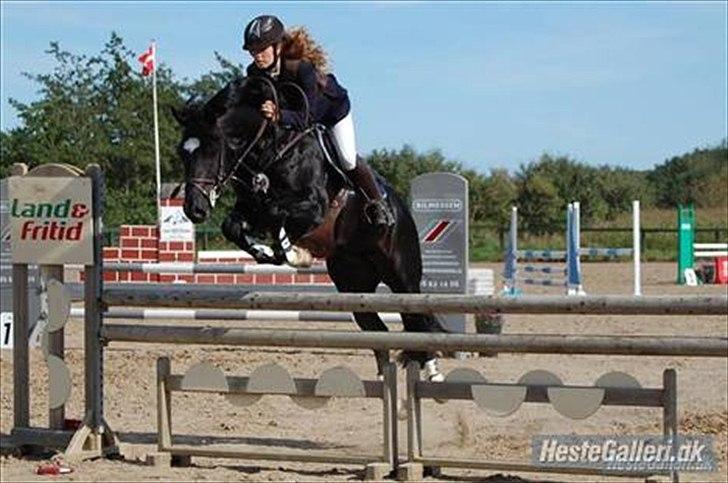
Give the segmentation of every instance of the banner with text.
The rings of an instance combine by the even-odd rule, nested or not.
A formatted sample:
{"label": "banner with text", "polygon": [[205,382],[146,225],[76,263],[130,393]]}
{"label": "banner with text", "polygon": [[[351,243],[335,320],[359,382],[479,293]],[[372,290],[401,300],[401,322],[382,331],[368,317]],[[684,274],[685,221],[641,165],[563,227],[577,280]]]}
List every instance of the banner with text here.
{"label": "banner with text", "polygon": [[92,185],[90,178],[14,176],[8,179],[9,197],[10,237],[13,263],[54,264],[93,264],[93,240]]}
{"label": "banner with text", "polygon": [[162,206],[160,212],[160,242],[195,242],[195,230],[194,225],[187,217],[184,212],[183,207],[179,206]]}

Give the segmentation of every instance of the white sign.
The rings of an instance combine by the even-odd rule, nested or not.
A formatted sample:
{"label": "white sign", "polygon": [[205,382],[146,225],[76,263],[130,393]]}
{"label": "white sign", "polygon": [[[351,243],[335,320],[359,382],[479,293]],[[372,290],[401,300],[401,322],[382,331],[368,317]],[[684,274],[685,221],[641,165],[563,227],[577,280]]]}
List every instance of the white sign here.
{"label": "white sign", "polygon": [[13,312],[0,312],[0,349],[13,349]]}
{"label": "white sign", "polygon": [[194,225],[187,217],[184,212],[183,207],[179,206],[173,206],[171,207],[161,207],[160,220],[160,242],[167,242],[177,241],[188,242],[195,242],[195,232]]}
{"label": "white sign", "polygon": [[93,264],[93,238],[92,185],[90,178],[13,176],[9,178],[9,213],[11,229],[11,245],[13,263],[52,264]]}

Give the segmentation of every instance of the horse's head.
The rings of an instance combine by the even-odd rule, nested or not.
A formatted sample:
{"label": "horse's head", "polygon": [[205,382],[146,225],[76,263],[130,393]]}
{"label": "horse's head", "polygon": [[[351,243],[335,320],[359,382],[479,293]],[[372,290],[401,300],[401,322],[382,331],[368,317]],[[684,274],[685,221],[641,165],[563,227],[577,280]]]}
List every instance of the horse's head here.
{"label": "horse's head", "polygon": [[[249,148],[254,146],[260,138],[266,125],[265,120],[260,112],[260,105],[267,99],[277,100],[274,88],[270,81],[249,78],[231,83],[203,105],[188,104],[181,110],[173,112],[174,116],[183,129],[183,135],[178,147],[179,156],[184,161],[185,175],[185,212],[189,219],[195,223],[201,223],[208,217],[223,186],[237,168],[239,156],[246,156]],[[254,164],[253,159],[246,159],[248,163]]]}
{"label": "horse's head", "polygon": [[217,196],[216,188],[219,170],[221,166],[222,139],[216,124],[217,115],[208,103],[202,106],[188,103],[183,109],[172,111],[175,118],[182,127],[182,138],[177,148],[179,156],[183,162],[185,179],[185,193],[184,212],[193,223],[200,223],[206,219],[215,203]]}

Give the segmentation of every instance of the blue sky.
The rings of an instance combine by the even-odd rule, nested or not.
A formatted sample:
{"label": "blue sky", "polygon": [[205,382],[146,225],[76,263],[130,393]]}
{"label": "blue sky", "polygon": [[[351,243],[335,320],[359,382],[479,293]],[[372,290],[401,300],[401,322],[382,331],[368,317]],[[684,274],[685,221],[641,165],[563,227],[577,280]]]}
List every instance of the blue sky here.
{"label": "blue sky", "polygon": [[439,147],[447,157],[484,172],[498,166],[512,170],[544,153],[565,154],[589,163],[648,168],[674,155],[716,143],[727,136],[728,101],[727,2],[608,2],[521,3],[326,2],[14,2],[2,0],[2,18],[2,130],[11,128],[19,123],[7,101],[11,97],[27,102],[35,98],[37,86],[20,76],[21,71],[44,72],[54,65],[44,52],[50,41],[58,41],[63,48],[80,53],[97,53],[114,29],[130,48],[143,52],[151,38],[157,38],[160,58],[180,77],[195,78],[217,66],[212,52],[247,63],[250,59],[240,51],[240,34],[246,21],[260,13],[274,13],[289,25],[306,25],[327,48],[332,58],[335,72],[352,97],[360,152],[367,153],[376,148],[399,148],[408,142],[421,151]]}

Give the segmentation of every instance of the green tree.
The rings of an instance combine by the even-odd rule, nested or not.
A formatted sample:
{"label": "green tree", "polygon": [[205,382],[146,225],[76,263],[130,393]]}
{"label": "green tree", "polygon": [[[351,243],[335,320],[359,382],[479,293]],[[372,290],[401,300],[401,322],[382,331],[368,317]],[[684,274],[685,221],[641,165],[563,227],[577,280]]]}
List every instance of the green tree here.
{"label": "green tree", "polygon": [[655,190],[658,204],[664,207],[673,207],[679,204],[694,203],[697,207],[720,206],[728,206],[728,139],[723,139],[719,145],[711,148],[701,149],[695,149],[693,152],[674,157],[657,166],[647,177]]}
{"label": "green tree", "polygon": [[185,79],[185,93],[188,97],[193,98],[206,99],[211,97],[234,79],[245,77],[245,72],[243,67],[225,58],[215,50],[214,56],[221,70],[210,72],[202,75],[198,80],[192,81]]}
{"label": "green tree", "polygon": [[651,206],[654,202],[654,191],[646,179],[646,173],[622,168],[611,168],[606,166],[599,169],[598,196],[605,202],[607,212],[601,217],[606,220],[611,220],[621,213],[628,212],[632,209],[631,205],[633,200],[640,200],[642,206]]}
{"label": "green tree", "polygon": [[564,230],[565,208],[557,188],[546,175],[534,171],[530,171],[519,174],[517,203],[519,216],[518,221],[520,230],[536,235],[549,234]]}
{"label": "green tree", "polygon": [[455,172],[462,172],[462,167],[458,162],[446,160],[440,150],[434,150],[423,154],[419,153],[410,145],[405,145],[398,151],[384,149],[380,150],[373,150],[367,159],[371,166],[387,179],[397,192],[409,200],[410,181],[418,175],[436,171]]}
{"label": "green tree", "polygon": [[491,223],[501,228],[509,226],[510,220],[511,206],[517,201],[518,191],[518,187],[515,181],[505,169],[496,169],[491,171],[491,175],[487,178],[483,177],[475,183],[473,183],[474,190],[478,193],[477,197],[472,204],[476,207],[471,208],[472,218],[477,221],[481,221]]}
{"label": "green tree", "polygon": [[577,201],[581,202],[581,212],[582,220],[588,221],[597,218],[603,217],[608,211],[605,203],[599,195],[599,185],[600,173],[599,169],[573,160],[566,156],[553,157],[544,153],[537,162],[533,162],[521,167],[520,171],[517,176],[527,179],[534,175],[548,180],[555,190],[562,203],[562,210],[566,209],[568,202]]}
{"label": "green tree", "polygon": [[[154,143],[150,79],[144,78],[131,67],[136,65],[135,54],[124,45],[121,38],[113,32],[100,53],[92,56],[74,54],[62,49],[57,42],[52,42],[47,53],[52,56],[56,64],[50,73],[32,74],[25,72],[24,76],[40,85],[39,99],[27,104],[10,98],[10,102],[17,112],[22,125],[9,133],[13,139],[3,157],[3,164],[21,161],[33,166],[41,163],[62,162],[82,167],[92,162],[100,164],[107,174],[107,183],[110,189],[128,190],[138,184],[154,184]],[[160,109],[160,133],[161,163],[165,177],[174,174],[176,124],[167,109]],[[157,68],[158,95],[160,106],[178,104],[180,87],[172,80],[170,70],[160,64]]]}
{"label": "green tree", "polygon": [[[83,167],[90,163],[99,163],[107,176],[107,225],[112,226],[121,223],[155,223],[155,195],[156,180],[151,77],[141,77],[135,53],[125,45],[121,37],[114,32],[97,55],[76,54],[62,49],[59,43],[53,41],[46,52],[54,61],[54,67],[48,72],[34,74],[25,72],[24,76],[39,85],[38,98],[28,104],[10,98],[10,105],[17,111],[20,125],[0,136],[0,174],[5,177],[12,163],[23,162],[32,167],[40,164],[58,162]],[[181,105],[189,96],[196,94],[203,99],[217,91],[230,79],[241,74],[241,68],[215,53],[220,69],[205,75],[193,83],[176,81],[171,70],[162,63],[156,66],[159,125],[160,163],[163,181],[181,181],[183,176],[176,149],[180,134],[179,126],[171,114],[170,107]]]}

